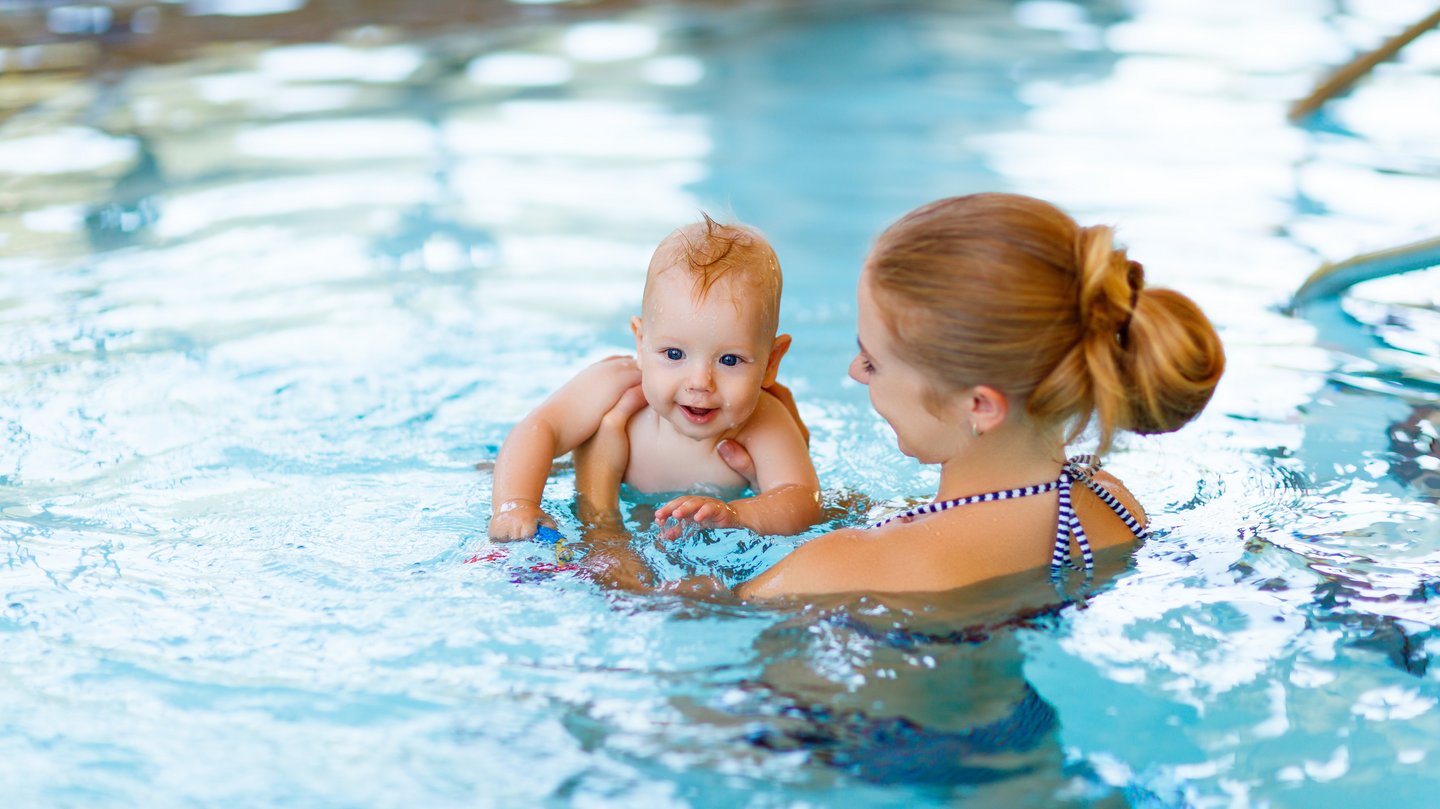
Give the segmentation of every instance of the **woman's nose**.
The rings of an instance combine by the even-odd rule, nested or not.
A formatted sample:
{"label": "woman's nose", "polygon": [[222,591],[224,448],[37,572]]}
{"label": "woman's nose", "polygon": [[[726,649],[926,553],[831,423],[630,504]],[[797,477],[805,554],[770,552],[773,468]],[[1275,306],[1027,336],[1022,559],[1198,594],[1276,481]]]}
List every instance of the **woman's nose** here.
{"label": "woman's nose", "polygon": [[848,370],[849,376],[854,380],[862,384],[868,384],[866,379],[861,374],[863,359],[857,354],[850,364]]}

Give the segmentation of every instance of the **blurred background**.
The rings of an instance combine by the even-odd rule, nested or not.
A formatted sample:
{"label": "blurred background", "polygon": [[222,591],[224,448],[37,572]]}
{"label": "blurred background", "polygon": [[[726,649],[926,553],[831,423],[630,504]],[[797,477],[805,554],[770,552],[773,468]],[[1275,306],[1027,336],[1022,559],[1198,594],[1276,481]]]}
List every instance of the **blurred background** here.
{"label": "blurred background", "polygon": [[[1292,307],[1297,289],[1323,264],[1435,238],[1440,208],[1440,34],[1430,31],[1311,115],[1286,115],[1331,70],[1435,11],[1426,0],[756,0],[744,2],[306,2],[0,3],[0,803],[9,806],[367,805],[884,806],[1352,806],[1387,798],[1426,806],[1439,786],[1440,654],[1440,270],[1397,273]],[[513,423],[586,362],[632,348],[627,328],[655,242],[702,211],[755,224],[772,238],[787,273],[781,326],[797,338],[780,375],[797,393],[835,525],[869,518],[856,492],[885,508],[934,489],[935,471],[906,460],[845,369],[854,349],[854,284],[871,237],[908,209],[941,196],[985,190],[1041,195],[1088,223],[1113,223],[1150,280],[1194,296],[1220,328],[1231,362],[1211,407],[1181,433],[1121,442],[1108,462],[1146,504],[1157,531],[1114,582],[1044,618],[963,632],[978,599],[1013,617],[1015,592],[922,603],[875,599],[790,612],[608,593],[559,566],[553,548],[486,543],[490,461]],[[634,543],[662,576],[749,577],[804,539],[722,534],[664,546],[637,523]],[[545,504],[572,533],[573,478],[561,467]]]}

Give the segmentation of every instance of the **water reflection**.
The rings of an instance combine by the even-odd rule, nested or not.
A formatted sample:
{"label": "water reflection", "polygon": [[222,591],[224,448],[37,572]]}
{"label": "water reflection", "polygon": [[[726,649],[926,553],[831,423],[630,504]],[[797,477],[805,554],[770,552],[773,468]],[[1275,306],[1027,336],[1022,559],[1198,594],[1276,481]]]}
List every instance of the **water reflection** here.
{"label": "water reflection", "polygon": [[1413,487],[1420,496],[1433,502],[1440,503],[1440,407],[1422,405],[1414,408],[1407,417],[1390,425],[1389,430],[1391,450],[1403,459],[1389,465],[1389,471]]}
{"label": "water reflection", "polygon": [[574,59],[586,62],[613,62],[637,59],[648,56],[656,50],[659,44],[659,34],[653,27],[638,23],[626,22],[595,22],[580,24],[570,27],[563,36],[561,46],[564,52]]}
{"label": "water reflection", "polygon": [[560,57],[526,53],[504,52],[481,56],[471,61],[467,67],[467,75],[471,80],[481,84],[511,87],[536,87],[562,85],[571,81],[574,76],[574,69],[569,61]]}
{"label": "water reflection", "polygon": [[[1127,781],[1115,783],[1067,756],[1061,744],[1063,719],[1024,675],[1026,637],[1051,633],[1078,602],[1058,597],[1048,574],[1042,571],[953,593],[914,598],[895,596],[836,599],[788,610],[753,641],[754,664],[737,671],[707,671],[711,686],[701,691],[678,684],[666,709],[648,708],[651,713],[685,718],[639,723],[592,709],[578,711],[567,720],[572,732],[588,746],[622,755],[661,749],[691,770],[718,770],[739,777],[796,785],[832,782],[859,801],[880,800],[888,787],[894,800],[961,797],[987,805],[1080,806],[1121,798],[1169,805],[1158,796]],[[1101,554],[1099,575],[1085,596],[1100,597],[1110,577],[1127,566],[1126,554]]]}
{"label": "water reflection", "polygon": [[[1321,68],[1405,10],[1386,3],[1301,3],[1242,14],[1208,4],[1028,3],[652,10],[623,21],[411,35],[369,19],[327,19],[304,45],[231,45],[94,84],[77,75],[28,74],[0,136],[0,351],[9,371],[0,382],[0,572],[13,747],[0,776],[24,802],[55,783],[150,803],[157,784],[201,803],[466,803],[481,793],[497,801],[798,802],[833,794],[871,805],[976,802],[1348,803],[1434,791],[1440,562],[1433,495],[1436,334],[1433,274],[1367,285],[1342,303],[1290,318],[1278,308],[1318,261],[1405,240],[1439,219],[1428,106],[1436,53],[1422,46],[1302,130],[1284,124],[1283,107]],[[505,564],[480,562],[487,480],[476,473],[516,418],[591,358],[628,348],[626,325],[653,242],[700,209],[757,223],[775,241],[787,269],[786,326],[798,339],[787,365],[834,505],[853,491],[887,503],[933,488],[933,472],[908,464],[843,371],[854,346],[852,289],[868,239],[897,214],[935,196],[994,188],[1048,195],[1087,221],[1113,221],[1154,279],[1191,291],[1216,317],[1235,362],[1209,413],[1186,434],[1128,443],[1111,462],[1157,516],[1156,535],[1112,585],[1064,609],[1020,583],[955,604],[872,601],[793,614],[606,593],[580,579],[531,569],[555,558],[520,546]],[[748,544],[680,546],[656,568],[752,570],[786,548],[747,537]],[[119,39],[84,39],[65,66],[121,60]],[[165,5],[156,30],[180,52],[193,43]],[[473,3],[450,14],[545,14],[560,10]],[[314,4],[275,17],[310,26]],[[562,514],[570,480],[552,487]]]}

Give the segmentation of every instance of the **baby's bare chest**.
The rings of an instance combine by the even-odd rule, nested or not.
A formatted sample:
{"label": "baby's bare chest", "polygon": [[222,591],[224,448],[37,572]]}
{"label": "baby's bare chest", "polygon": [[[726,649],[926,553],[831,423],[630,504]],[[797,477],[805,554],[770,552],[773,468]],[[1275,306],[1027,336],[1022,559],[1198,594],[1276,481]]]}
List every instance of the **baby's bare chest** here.
{"label": "baby's bare chest", "polygon": [[628,430],[630,455],[624,478],[626,484],[642,492],[694,492],[725,498],[738,496],[748,485],[746,480],[727,466],[715,451],[715,442],[693,440],[680,435],[660,424],[646,412],[630,422]]}

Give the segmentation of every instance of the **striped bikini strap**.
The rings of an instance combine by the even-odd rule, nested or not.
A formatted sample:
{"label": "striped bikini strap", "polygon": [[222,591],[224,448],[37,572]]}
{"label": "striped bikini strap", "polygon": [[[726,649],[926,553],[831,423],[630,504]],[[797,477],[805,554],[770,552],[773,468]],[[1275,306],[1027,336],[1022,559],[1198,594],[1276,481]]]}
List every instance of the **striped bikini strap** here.
{"label": "striped bikini strap", "polygon": [[1089,489],[1124,522],[1128,530],[1138,539],[1145,539],[1148,535],[1148,529],[1142,526],[1132,513],[1112,494],[1093,477],[1102,465],[1094,455],[1086,454],[1069,458],[1066,466],[1073,478],[1080,481]]}
{"label": "striped bikini strap", "polygon": [[[1101,466],[1094,455],[1081,455],[1069,458],[1059,480],[1059,514],[1055,544],[1052,555],[1051,568],[1056,571],[1067,565],[1088,571],[1093,570],[1093,553],[1082,525],[1072,503],[1071,494],[1073,481],[1078,480],[1090,490],[1121,519],[1134,536],[1143,541],[1149,533],[1123,504],[1093,478]],[[1081,554],[1081,564],[1075,566],[1070,544],[1072,536]]]}
{"label": "striped bikini strap", "polygon": [[[890,516],[871,524],[869,528],[878,528],[894,522],[908,520],[918,516],[942,512],[956,507],[977,503],[1031,496],[1059,490],[1059,510],[1056,535],[1051,564],[1052,571],[1058,571],[1068,564],[1089,571],[1093,570],[1093,553],[1082,525],[1072,503],[1073,481],[1079,480],[1124,521],[1127,527],[1137,538],[1144,539],[1148,532],[1122,504],[1092,477],[1101,467],[1094,455],[1080,455],[1068,459],[1058,479],[1042,484],[969,496],[922,505]],[[1080,551],[1082,565],[1074,565],[1070,549],[1072,536]]]}
{"label": "striped bikini strap", "polygon": [[1035,495],[1055,490],[1060,484],[1060,480],[1037,485],[980,494],[927,504],[906,510],[873,523],[868,528],[878,528],[893,522],[907,520],[913,517],[945,511],[955,507],[990,501],[1003,500]]}
{"label": "striped bikini strap", "polygon": [[1051,564],[1052,571],[1057,571],[1069,564],[1074,567],[1071,551],[1071,540],[1072,536],[1081,553],[1084,571],[1093,570],[1093,555],[1083,528],[1073,507],[1071,498],[1072,484],[1075,476],[1068,463],[1066,468],[1062,470],[1058,483],[1059,497],[1057,529]]}

